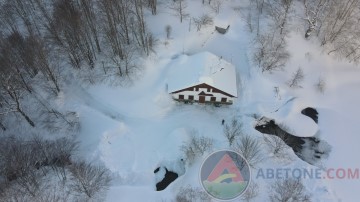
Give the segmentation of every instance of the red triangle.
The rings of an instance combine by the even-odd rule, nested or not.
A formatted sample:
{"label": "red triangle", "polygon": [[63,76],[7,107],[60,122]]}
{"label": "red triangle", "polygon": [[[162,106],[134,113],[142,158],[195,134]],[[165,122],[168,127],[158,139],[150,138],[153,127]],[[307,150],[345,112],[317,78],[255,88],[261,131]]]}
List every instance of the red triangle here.
{"label": "red triangle", "polygon": [[222,158],[217,164],[209,175],[207,180],[211,182],[217,179],[224,171],[226,169],[228,170],[229,174],[234,174],[237,176],[232,179],[235,183],[236,182],[244,181],[239,169],[234,162],[231,157],[227,154],[225,154]]}

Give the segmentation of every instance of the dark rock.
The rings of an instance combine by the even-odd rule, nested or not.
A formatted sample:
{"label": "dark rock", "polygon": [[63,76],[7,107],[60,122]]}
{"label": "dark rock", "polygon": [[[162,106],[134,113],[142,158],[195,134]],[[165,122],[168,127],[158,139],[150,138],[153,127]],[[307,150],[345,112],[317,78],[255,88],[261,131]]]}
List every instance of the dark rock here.
{"label": "dark rock", "polygon": [[325,152],[320,152],[322,151],[315,150],[315,153],[318,154],[325,154]]}
{"label": "dark rock", "polygon": [[[314,158],[320,160],[324,157],[326,158],[331,150],[332,149],[323,151],[319,150],[319,146],[321,143],[325,144],[324,141],[316,137],[300,137],[294,136],[283,130],[276,124],[274,120],[266,118],[267,117],[263,117],[257,121],[259,121],[255,128],[257,130],[262,133],[271,135],[275,135],[281,138],[286,144],[292,148],[294,152],[299,158],[313,165],[317,162],[313,160]],[[305,153],[311,155],[303,155],[305,150]]]}
{"label": "dark rock", "polygon": [[314,137],[309,137],[308,139],[315,143],[319,143],[320,141],[318,138]]}
{"label": "dark rock", "polygon": [[304,115],[309,117],[315,121],[315,123],[318,123],[318,113],[316,109],[309,107],[304,109],[300,112]]}
{"label": "dark rock", "polygon": [[158,182],[156,185],[156,189],[157,191],[161,191],[163,190],[174,181],[178,178],[178,174],[174,172],[168,170],[166,169],[168,168],[164,167],[166,172],[165,175],[165,176],[162,181]]}
{"label": "dark rock", "polygon": [[290,134],[283,130],[276,124],[274,120],[270,120],[265,124],[255,126],[255,129],[262,133],[266,134],[275,135],[279,137],[289,146],[293,149],[295,153],[300,152],[302,149],[302,145],[306,142],[300,137],[298,137]]}
{"label": "dark rock", "polygon": [[227,27],[228,28],[224,28],[216,26],[215,27],[216,31],[222,34],[224,34],[229,30],[230,26],[229,24]]}
{"label": "dark rock", "polygon": [[155,169],[154,172],[155,173],[157,173],[160,169],[160,167],[159,167]]}

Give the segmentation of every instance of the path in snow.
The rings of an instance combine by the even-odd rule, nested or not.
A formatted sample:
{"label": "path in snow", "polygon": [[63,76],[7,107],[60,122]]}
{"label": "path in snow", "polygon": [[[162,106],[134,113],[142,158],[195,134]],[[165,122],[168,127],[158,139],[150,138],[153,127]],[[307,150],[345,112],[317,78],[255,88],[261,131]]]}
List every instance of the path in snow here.
{"label": "path in snow", "polygon": [[67,89],[67,93],[66,94],[79,103],[82,103],[89,107],[114,120],[120,121],[124,120],[125,116],[118,112],[118,111],[115,107],[111,105],[106,102],[102,102],[96,99],[81,86],[77,83],[73,82],[70,89]]}

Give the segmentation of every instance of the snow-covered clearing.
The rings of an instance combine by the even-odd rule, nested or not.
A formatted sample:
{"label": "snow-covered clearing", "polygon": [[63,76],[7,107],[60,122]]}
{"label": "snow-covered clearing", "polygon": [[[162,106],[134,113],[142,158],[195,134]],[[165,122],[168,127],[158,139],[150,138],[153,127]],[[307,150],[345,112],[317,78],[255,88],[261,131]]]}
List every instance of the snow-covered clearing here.
{"label": "snow-covered clearing", "polygon": [[[254,120],[251,115],[258,114],[273,118],[286,124],[300,136],[311,136],[317,133],[333,147],[328,159],[323,160],[323,168],[359,169],[360,164],[356,155],[360,153],[359,138],[360,125],[357,118],[360,113],[358,105],[360,101],[360,70],[353,65],[333,59],[327,55],[322,53],[315,42],[305,40],[301,33],[291,33],[288,40],[291,59],[283,71],[277,71],[272,74],[262,73],[250,65],[247,52],[251,46],[251,38],[237,11],[231,8],[237,4],[234,0],[225,2],[219,15],[213,14],[215,25],[226,22],[232,25],[225,35],[214,32],[214,26],[204,27],[199,33],[194,26],[189,33],[189,19],[180,24],[178,17],[172,15],[164,5],[160,5],[157,16],[147,15],[148,25],[158,40],[156,54],[152,54],[145,62],[144,71],[131,87],[111,87],[104,85],[98,85],[85,88],[78,86],[67,89],[61,98],[66,105],[77,108],[80,115],[82,129],[78,139],[81,143],[80,154],[92,163],[103,164],[112,171],[114,178],[107,196],[107,201],[172,201],[179,187],[189,185],[199,188],[198,173],[202,159],[198,159],[194,165],[186,168],[186,172],[181,176],[164,191],[156,192],[154,169],[161,165],[174,166],[174,170],[181,169],[176,166],[183,157],[180,147],[189,137],[191,130],[196,129],[200,135],[213,138],[215,142],[214,149],[224,149],[229,145],[223,135],[222,118],[229,122],[233,116],[239,117],[243,123],[246,133],[259,139],[263,136],[253,128]],[[216,108],[212,106],[190,105],[175,103],[166,93],[165,85],[168,65],[175,56],[185,53],[191,54],[207,50],[234,64],[237,70],[238,86],[238,98],[233,105]],[[360,186],[360,179],[304,179],[303,182],[315,201],[352,201],[360,196],[355,190]],[[289,148],[290,154],[294,161],[279,161],[269,156],[260,164],[258,169],[277,168],[305,168],[310,169],[314,167],[296,157]],[[286,84],[291,75],[301,65],[306,76],[301,88],[290,89]],[[268,186],[274,179],[256,179],[253,175],[253,180],[260,185],[260,192],[255,201],[268,201]],[[319,124],[314,126],[312,120],[300,114],[301,110],[307,107],[315,107],[319,113]],[[188,11],[192,17],[203,13],[201,1],[189,1]],[[325,93],[319,93],[314,86],[320,77],[325,79],[326,85]],[[167,41],[164,28],[168,23],[173,28],[171,39]],[[278,87],[280,97],[275,95],[273,87]],[[286,104],[290,98],[297,98]]]}

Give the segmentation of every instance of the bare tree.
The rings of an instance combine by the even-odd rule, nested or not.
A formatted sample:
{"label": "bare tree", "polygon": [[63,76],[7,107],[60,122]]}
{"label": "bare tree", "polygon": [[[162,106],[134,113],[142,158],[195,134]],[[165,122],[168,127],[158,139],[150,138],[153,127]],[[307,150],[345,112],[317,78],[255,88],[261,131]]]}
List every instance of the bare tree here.
{"label": "bare tree", "polygon": [[17,189],[20,193],[23,192],[24,194],[28,194],[32,197],[36,197],[41,189],[44,182],[43,181],[43,175],[37,170],[32,168],[28,168],[26,171],[26,174],[21,175],[15,180],[16,184],[20,187]]}
{"label": "bare tree", "polygon": [[34,149],[33,145],[25,141],[21,141],[17,138],[13,137],[9,137],[7,138],[2,138],[1,144],[1,148],[0,152],[2,157],[0,160],[1,166],[1,175],[8,181],[13,181],[16,186],[12,186],[20,193],[34,197],[36,196],[42,185],[43,181],[43,174],[34,168],[34,163],[38,157],[34,153]]}
{"label": "bare tree", "polygon": [[275,32],[271,33],[267,33],[259,35],[255,40],[255,49],[252,60],[264,73],[266,71],[271,72],[283,68],[290,57],[289,53],[286,49],[286,42],[284,36],[277,37]]}
{"label": "bare tree", "polygon": [[243,125],[239,120],[234,117],[231,121],[230,124],[225,124],[224,129],[224,135],[227,139],[229,144],[229,146],[233,146],[232,145],[237,137],[239,137],[243,133],[242,129]]}
{"label": "bare tree", "polygon": [[[129,1],[125,0],[122,0],[118,1],[111,1],[113,6],[117,9],[114,10],[117,11],[111,15],[115,15],[115,22],[113,22],[116,27],[120,28],[120,30],[125,34],[120,34],[119,36],[124,43],[125,41],[125,44],[130,45],[131,41],[131,35],[130,37],[131,28],[130,30],[131,19],[133,16],[133,11],[132,7],[135,6]],[[136,7],[138,7],[138,2],[134,2]]]}
{"label": "bare tree", "polygon": [[181,146],[181,149],[184,153],[186,157],[186,161],[191,165],[195,160],[198,157],[202,155],[206,152],[211,150],[213,146],[213,139],[201,136],[199,136],[197,131],[196,130],[192,130],[191,133],[190,141]]}
{"label": "bare tree", "polygon": [[17,0],[9,1],[10,0],[7,1],[13,10],[13,12],[18,18],[22,23],[26,29],[29,35],[37,34],[41,34],[40,33],[39,23],[36,22],[37,18],[36,13],[36,9],[34,8],[34,4],[32,4],[32,1],[25,1]]}
{"label": "bare tree", "polygon": [[256,167],[256,165],[264,159],[263,156],[261,149],[261,145],[259,141],[258,140],[247,135],[240,137],[238,141],[236,143],[232,148],[243,156],[247,161],[250,166],[254,168]]}
{"label": "bare tree", "polygon": [[287,30],[287,24],[293,3],[293,0],[268,0],[267,5],[270,17],[272,18],[272,23],[274,23],[276,28],[280,29],[280,35],[286,34]]}
{"label": "bare tree", "polygon": [[184,18],[186,18],[190,15],[186,12],[187,4],[186,0],[174,0],[169,7],[170,9],[175,11],[175,15],[179,17],[180,18],[180,22],[182,23]]}
{"label": "bare tree", "polygon": [[172,30],[172,29],[171,25],[166,25],[165,28],[166,35],[167,39],[170,39],[171,34]]}
{"label": "bare tree", "polygon": [[253,27],[253,23],[252,20],[253,22],[252,12],[249,12],[246,17],[245,20],[245,21],[250,32],[252,33],[254,29]]}
{"label": "bare tree", "polygon": [[254,183],[256,182],[251,182],[249,186],[245,192],[241,197],[241,199],[247,202],[250,202],[251,201],[258,196],[259,192],[259,188],[258,184]]}
{"label": "bare tree", "polygon": [[26,107],[23,106],[23,102],[24,98],[33,92],[32,84],[32,78],[38,73],[38,68],[35,64],[34,56],[31,52],[27,51],[30,46],[27,41],[18,31],[10,34],[7,38],[0,38],[0,73],[0,116],[4,117],[13,113],[21,115],[33,128],[35,124],[29,116]]}
{"label": "bare tree", "polygon": [[[90,43],[90,44],[92,47],[95,42],[96,47],[97,51],[100,52],[101,52],[100,40],[99,35],[98,26],[97,28],[98,19],[96,13],[95,4],[95,0],[79,0],[78,5],[79,3],[79,7],[82,11],[83,16],[83,23],[84,21],[86,28],[87,26],[86,30],[89,30],[90,35],[91,33],[91,38],[94,42],[94,43]],[[94,47],[91,48],[94,49]]]}
{"label": "bare tree", "polygon": [[212,10],[216,13],[218,14],[220,11],[222,5],[222,1],[220,0],[214,0],[210,2],[209,1],[209,5]]}
{"label": "bare tree", "polygon": [[[129,5],[127,4],[117,4],[117,1],[109,0],[98,0],[100,11],[105,14],[102,18],[104,22],[105,39],[107,43],[111,48],[112,54],[111,52],[112,57],[116,57],[122,60],[124,56],[124,50],[123,46],[124,42],[126,43],[130,43],[129,32],[129,27],[126,25],[129,21],[128,17],[130,13]],[[120,18],[123,23],[124,27],[123,31],[124,35],[120,34],[123,32],[119,32],[117,28],[120,23]],[[118,12],[121,17],[118,17]],[[123,1],[118,1],[120,3]]]}
{"label": "bare tree", "polygon": [[323,19],[324,15],[325,10],[326,12],[326,7],[329,1],[330,0],[317,0],[313,1],[303,0],[304,9],[305,13],[305,17],[304,19],[307,23],[308,27],[305,33],[305,38],[308,38],[316,28],[318,25],[318,21]]}
{"label": "bare tree", "polygon": [[197,31],[200,31],[203,26],[213,25],[213,21],[212,17],[206,14],[203,15],[198,18],[193,18],[193,20],[195,24],[196,28],[197,26]]}
{"label": "bare tree", "polygon": [[46,47],[45,42],[42,38],[34,36],[29,36],[26,40],[27,44],[26,51],[27,55],[32,59],[31,64],[41,71],[46,78],[46,80],[50,81],[50,85],[52,90],[56,95],[60,92],[60,73],[59,68],[54,60],[50,61],[49,54],[50,50]]}
{"label": "bare tree", "polygon": [[[53,21],[53,17],[52,13],[53,9],[49,9],[49,5],[46,0],[31,0],[39,16],[38,17],[37,21],[46,32],[43,34],[52,42],[54,42],[54,44],[63,46],[64,45],[58,32],[58,30],[56,26],[54,26]],[[53,3],[55,2],[50,2]]]}
{"label": "bare tree", "polygon": [[[74,195],[79,194],[76,189],[70,189],[79,181],[65,180],[67,178],[60,178],[58,182],[54,177],[55,173],[59,176],[60,172],[64,172],[69,169],[70,162],[69,155],[72,155],[76,149],[76,142],[66,138],[62,138],[54,140],[45,140],[38,135],[26,140],[18,138],[14,136],[1,136],[0,147],[0,201],[38,201],[42,202],[49,201],[74,201]],[[85,182],[90,181],[84,188],[93,187],[86,190],[100,193],[104,186],[109,185],[100,186],[110,177],[106,177],[108,173],[101,174],[102,170],[97,167],[85,168],[85,175],[77,175]],[[99,198],[91,197],[92,200],[99,200]],[[78,173],[74,171],[71,174]],[[87,176],[82,178],[82,176]]]}
{"label": "bare tree", "polygon": [[[0,114],[0,128],[4,131],[8,130],[7,129],[3,121],[3,119]],[[0,109],[2,108],[1,106]],[[1,100],[0,102],[1,104]]]}
{"label": "bare tree", "polygon": [[264,13],[263,12],[263,9],[265,5],[265,0],[255,0],[254,2],[256,5],[256,7],[260,14]]}
{"label": "bare tree", "polygon": [[[74,198],[72,198],[72,194],[73,196],[74,194],[72,190],[68,190],[68,184],[63,182],[56,182],[48,180],[49,182],[45,183],[44,187],[38,195],[30,201],[49,202],[61,202],[74,201]],[[27,200],[25,201],[29,201],[31,200]]]}
{"label": "bare tree", "polygon": [[150,37],[154,37],[148,32],[146,25],[145,18],[144,19],[143,3],[140,1],[142,0],[136,0],[134,1],[135,11],[134,10],[136,21],[133,21],[132,26],[133,34],[137,43],[138,43],[139,47],[141,47],[148,56],[150,52],[150,50],[149,41]]}
{"label": "bare tree", "polygon": [[[122,46],[128,51],[122,53],[124,54],[122,59],[117,56],[112,54],[108,55],[112,62],[111,66],[115,65],[115,69],[113,70],[116,70],[115,75],[119,76],[120,77],[124,77],[129,78],[138,68],[138,64],[136,58],[136,57],[141,56],[140,52],[138,51],[138,47],[134,44],[129,44],[131,45],[126,45]],[[122,81],[115,82],[118,83],[123,81],[125,80],[120,80]]]}
{"label": "bare tree", "polygon": [[[266,4],[265,0],[253,0],[255,1],[251,1],[249,14],[247,18],[247,22],[250,23],[251,23],[252,19],[254,19],[255,23],[257,36],[261,35],[260,34],[260,30],[261,26],[260,25],[260,21],[262,18],[264,14],[264,8]],[[253,18],[251,13],[252,13],[255,15]]]}
{"label": "bare tree", "polygon": [[27,42],[20,32],[16,31],[5,38],[0,39],[1,48],[0,49],[0,63],[2,67],[0,70],[5,76],[11,77],[10,81],[14,84],[16,83],[17,85],[32,94],[31,78],[37,75],[38,69],[34,63],[33,55],[25,50],[28,50]]}
{"label": "bare tree", "polygon": [[282,180],[278,180],[273,184],[269,187],[270,193],[270,201],[273,202],[280,202],[299,201],[307,202],[311,201],[311,197],[307,192],[306,194],[306,189],[302,183],[300,179],[287,178],[287,179]]}
{"label": "bare tree", "polygon": [[67,166],[71,165],[71,156],[74,155],[78,147],[78,143],[72,139],[66,138],[61,138],[51,141],[44,140],[39,136],[34,136],[31,141],[31,143],[33,146],[33,152],[38,158],[34,164],[35,168],[44,170],[44,167],[50,167],[55,173],[60,180],[66,180],[67,176],[66,170]]}
{"label": "bare tree", "polygon": [[191,185],[186,185],[188,186],[180,187],[180,189],[176,196],[176,202],[188,202],[205,201],[211,201],[211,199],[209,195],[206,192],[199,188],[195,188],[190,186]]}
{"label": "bare tree", "polygon": [[29,159],[27,155],[26,155],[29,151],[27,147],[15,137],[11,136],[12,137],[3,137],[0,142],[1,147],[0,148],[0,154],[1,152],[0,161],[1,165],[0,169],[0,174],[8,181],[16,180],[20,175],[24,174],[29,167],[28,162],[29,164]]}
{"label": "bare tree", "polygon": [[301,67],[300,67],[293,73],[292,77],[287,83],[290,88],[299,88],[301,87],[301,83],[304,79],[305,76],[303,71]]}
{"label": "bare tree", "polygon": [[356,18],[358,12],[357,7],[360,2],[359,0],[348,0],[344,1],[332,1],[329,7],[327,15],[325,16],[327,20],[323,23],[322,30],[322,44],[324,45],[329,42],[332,43],[339,37],[344,33],[350,34],[354,31],[352,27],[350,27],[354,25],[354,17]]}
{"label": "bare tree", "polygon": [[147,0],[148,6],[150,7],[152,14],[152,15],[156,15],[157,13],[157,0]]}
{"label": "bare tree", "polygon": [[349,62],[353,62],[358,63],[360,60],[360,46],[359,31],[358,14],[360,11],[359,7],[360,5],[360,0],[347,0],[345,1],[335,0],[329,2],[327,11],[323,21],[319,30],[319,36],[322,45],[329,54],[334,54],[339,57],[348,60]]}
{"label": "bare tree", "polygon": [[285,142],[286,140],[286,134],[280,133],[276,134],[278,135],[270,135],[264,134],[263,139],[264,137],[264,142],[269,146],[271,154],[278,158],[288,158],[288,153],[287,155],[286,150],[288,147]]}
{"label": "bare tree", "polygon": [[321,76],[318,80],[318,81],[315,85],[317,91],[321,93],[325,93],[324,92],[326,88],[326,83],[325,81]]}
{"label": "bare tree", "polygon": [[[111,50],[104,53],[111,59],[112,63],[108,66],[114,66],[117,70],[116,75],[122,76],[129,76],[130,72],[136,67],[134,58],[141,52],[146,53],[148,56],[152,50],[155,40],[147,28],[144,15],[144,2],[140,0],[133,1],[121,0],[99,0],[99,7],[103,14],[102,18],[105,22],[104,26],[106,43],[111,47]],[[147,2],[151,4],[157,2]]]}
{"label": "bare tree", "polygon": [[6,97],[2,104],[1,102],[2,107],[0,109],[0,116],[5,116],[10,114],[11,113],[17,113],[21,115],[28,123],[30,126],[35,127],[35,123],[34,122],[29,116],[25,110],[22,106],[22,102],[25,94],[24,90],[20,87],[11,83],[12,82],[8,79],[1,81],[0,93],[5,97]]}
{"label": "bare tree", "polygon": [[[269,72],[280,69],[284,67],[289,57],[289,53],[286,49],[286,35],[288,31],[288,21],[290,17],[292,12],[292,8],[293,0],[267,0],[266,2],[259,0],[257,0],[256,3],[251,4],[253,8],[257,14],[257,36],[255,39],[255,50],[253,53],[253,62],[263,71],[261,72],[269,71]],[[260,16],[262,15],[264,7],[266,8],[266,13],[270,20],[268,23],[269,27],[268,31],[264,33],[260,33]]]}
{"label": "bare tree", "polygon": [[50,141],[42,139],[40,136],[34,136],[31,140],[27,141],[20,140],[14,137],[4,138],[1,140],[5,143],[0,151],[3,157],[0,161],[1,165],[2,165],[0,173],[10,181],[19,179],[19,183],[23,186],[27,185],[29,180],[36,182],[36,177],[47,175],[50,167],[58,174],[64,175],[60,180],[66,179],[65,171],[65,167],[71,164],[70,157],[76,150],[77,146],[77,142],[74,141],[67,138],[62,138]]}
{"label": "bare tree", "polygon": [[85,53],[83,40],[81,31],[83,30],[83,25],[81,19],[81,11],[76,7],[75,3],[71,0],[57,0],[54,4],[54,9],[52,19],[53,19],[50,25],[51,26],[53,42],[57,45],[63,50],[64,54],[67,54],[70,62],[73,67],[79,69],[81,68]]}
{"label": "bare tree", "polygon": [[1,3],[1,8],[2,12],[0,14],[1,19],[0,24],[3,30],[7,30],[8,32],[13,33],[19,30],[19,28],[16,14],[11,3],[12,2],[6,2],[2,4]]}
{"label": "bare tree", "polygon": [[97,197],[101,197],[102,193],[108,189],[110,185],[111,180],[109,171],[107,168],[99,166],[94,166],[88,163],[82,162],[72,164],[70,169],[72,177],[72,181],[71,188],[79,194],[85,194],[89,198],[97,199]]}

